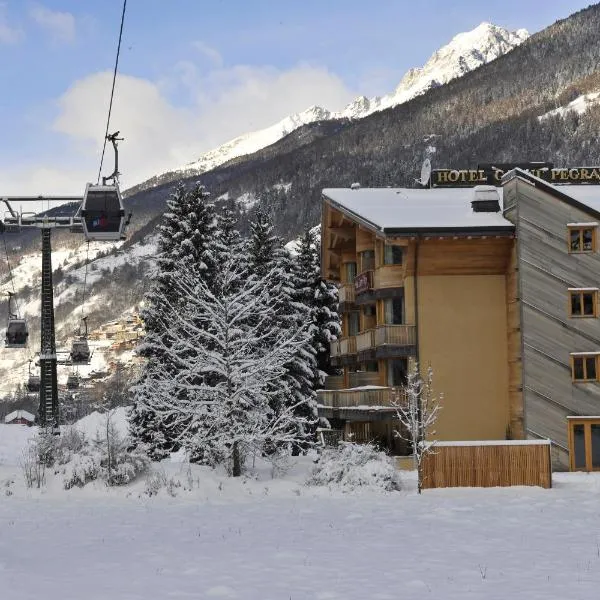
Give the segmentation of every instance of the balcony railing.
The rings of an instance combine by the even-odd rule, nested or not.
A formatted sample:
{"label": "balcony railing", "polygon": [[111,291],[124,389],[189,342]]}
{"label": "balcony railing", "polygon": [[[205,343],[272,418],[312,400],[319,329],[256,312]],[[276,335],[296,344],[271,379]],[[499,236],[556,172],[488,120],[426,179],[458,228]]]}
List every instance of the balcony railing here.
{"label": "balcony railing", "polygon": [[374,279],[372,270],[365,270],[356,276],[354,283],[355,291],[357,294],[365,292],[373,288],[373,279]]}
{"label": "balcony railing", "polygon": [[354,284],[344,284],[338,288],[338,298],[340,303],[353,303],[355,300],[355,289]]}
{"label": "balcony railing", "polygon": [[371,407],[394,408],[396,403],[401,404],[406,403],[406,395],[404,390],[400,388],[382,387],[371,386],[373,387],[341,390],[320,390],[317,392],[318,396],[318,402],[321,406],[329,408],[346,408]]}
{"label": "balcony railing", "polygon": [[374,288],[377,289],[402,287],[404,285],[405,269],[404,265],[384,265],[374,270]]}
{"label": "balcony railing", "polygon": [[408,346],[416,344],[416,327],[412,325],[381,325],[375,331],[375,346],[389,345]]}
{"label": "balcony railing", "polygon": [[324,389],[329,390],[338,390],[344,388],[344,379],[343,375],[335,375],[333,376],[326,376],[323,385]]}
{"label": "balcony railing", "polygon": [[356,336],[356,347],[358,352],[368,350],[374,347],[374,339],[375,329],[370,329],[361,333]]}
{"label": "balcony railing", "polygon": [[351,336],[349,337],[345,337],[340,340],[340,354],[343,355],[356,354],[356,336]]}
{"label": "balcony railing", "polygon": [[340,354],[340,343],[339,339],[334,341],[330,342],[330,356],[333,357],[338,357]]}
{"label": "balcony railing", "polygon": [[364,386],[376,386],[380,385],[380,372],[364,371],[359,372],[351,372],[349,375],[349,387],[352,388]]}

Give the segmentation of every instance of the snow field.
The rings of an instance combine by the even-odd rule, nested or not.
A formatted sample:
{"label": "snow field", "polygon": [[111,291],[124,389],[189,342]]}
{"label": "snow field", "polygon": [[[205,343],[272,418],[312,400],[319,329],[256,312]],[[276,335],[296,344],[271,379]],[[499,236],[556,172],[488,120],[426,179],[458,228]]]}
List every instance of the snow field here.
{"label": "snow field", "polygon": [[[0,599],[5,600],[107,600],[161,600],[169,598],[229,598],[265,600],[429,598],[443,600],[465,599],[590,600],[597,598],[600,581],[600,529],[595,526],[600,516],[600,474],[557,473],[554,489],[520,488],[429,490],[417,497],[413,473],[401,473],[403,491],[386,493],[371,490],[343,494],[340,488],[307,487],[304,483],[313,464],[311,456],[294,459],[288,471],[273,479],[271,466],[258,460],[253,476],[233,479],[207,468],[187,464],[181,455],[153,466],[154,473],[127,486],[110,488],[99,482],[65,491],[59,474],[47,473],[47,485],[41,489],[26,489],[18,464],[21,452],[36,428],[0,425]],[[80,421],[77,427],[91,437],[104,425],[101,415],[93,414]],[[125,423],[123,408],[113,418],[119,429]],[[156,494],[150,484],[158,478],[163,484]]]}
{"label": "snow field", "polygon": [[416,497],[414,491],[379,494],[367,493],[347,495],[292,483],[297,474],[278,480],[232,480],[205,474],[194,491],[173,497],[120,497],[105,488],[74,490],[61,499],[49,493],[32,493],[26,498],[7,497],[0,501],[0,587],[6,600],[54,599],[73,600],[196,598],[289,599],[365,599],[427,598],[449,600],[471,598],[497,600],[508,598],[534,600],[595,599],[600,581],[599,537],[591,524],[597,522],[600,479],[597,475],[558,474],[556,489],[435,490]]}

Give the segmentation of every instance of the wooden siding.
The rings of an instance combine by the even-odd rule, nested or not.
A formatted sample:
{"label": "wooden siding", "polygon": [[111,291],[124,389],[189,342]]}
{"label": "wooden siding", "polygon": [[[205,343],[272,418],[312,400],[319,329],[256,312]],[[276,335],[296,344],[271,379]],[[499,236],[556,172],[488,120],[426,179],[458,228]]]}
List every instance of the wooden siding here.
{"label": "wooden siding", "polygon": [[401,265],[385,265],[376,269],[374,275],[374,285],[375,289],[400,287],[403,285],[403,281],[405,270],[405,266]]}
{"label": "wooden siding", "polygon": [[425,239],[420,243],[418,263],[418,275],[490,275],[506,273],[512,245],[512,237],[488,238],[479,238],[469,239]]}
{"label": "wooden siding", "polygon": [[537,486],[550,489],[552,482],[552,474],[550,444],[545,443],[520,445],[516,444],[506,445],[499,441],[499,445],[466,445],[438,446],[423,459],[423,488],[464,487]]}
{"label": "wooden siding", "polygon": [[[524,407],[526,428],[531,435],[549,437],[564,449],[568,445],[566,415],[600,414],[600,385],[596,383],[573,383],[571,379],[570,352],[600,351],[600,318],[580,319],[569,317],[569,287],[596,287],[600,280],[600,253],[572,254],[568,253],[567,236],[567,223],[596,221],[590,215],[515,177],[505,185],[504,194],[508,200],[510,210],[505,214],[516,222],[518,242],[517,247],[522,321]],[[564,452],[560,459],[566,466],[567,456]]]}
{"label": "wooden siding", "polygon": [[519,290],[517,247],[514,243],[511,251],[506,278],[507,326],[509,393],[509,432],[511,439],[521,439],[525,438],[524,428],[522,365],[521,309]]}

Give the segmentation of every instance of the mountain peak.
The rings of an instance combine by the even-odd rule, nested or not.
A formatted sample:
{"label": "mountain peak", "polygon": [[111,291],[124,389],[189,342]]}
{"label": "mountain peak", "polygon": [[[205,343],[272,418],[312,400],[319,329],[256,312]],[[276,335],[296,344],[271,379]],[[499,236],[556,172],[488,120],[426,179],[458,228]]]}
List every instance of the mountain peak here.
{"label": "mountain peak", "polygon": [[423,66],[410,69],[403,77],[393,93],[384,96],[368,98],[360,95],[340,112],[331,112],[325,108],[314,105],[301,112],[287,116],[273,125],[265,129],[244,134],[201,156],[198,160],[176,169],[175,173],[197,174],[214,168],[234,158],[252,153],[274,143],[303,125],[318,121],[340,118],[360,119],[379,111],[398,105],[467,73],[482,65],[499,57],[525,41],[530,36],[525,29],[511,31],[488,22],[483,22],[472,30],[455,35],[449,43],[436,51]]}

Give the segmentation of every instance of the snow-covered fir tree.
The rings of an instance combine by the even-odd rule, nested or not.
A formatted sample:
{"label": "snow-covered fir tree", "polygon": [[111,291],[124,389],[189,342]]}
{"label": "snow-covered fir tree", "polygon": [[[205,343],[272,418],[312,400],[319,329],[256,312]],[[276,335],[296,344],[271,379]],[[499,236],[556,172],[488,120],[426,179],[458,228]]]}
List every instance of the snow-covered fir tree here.
{"label": "snow-covered fir tree", "polygon": [[[280,448],[292,446],[298,439],[298,432],[304,425],[293,403],[274,410],[275,400],[284,388],[287,392],[286,366],[301,346],[307,343],[304,329],[282,331],[270,297],[277,274],[275,269],[260,277],[248,277],[248,272],[235,249],[228,253],[223,245],[222,262],[212,285],[188,272],[175,284],[179,294],[187,299],[181,310],[172,313],[170,321],[177,343],[161,348],[175,367],[173,376],[160,370],[150,373],[154,394],[146,396],[146,409],[155,414],[160,421],[171,422],[178,437],[176,441],[210,465],[227,464],[233,475],[241,474],[245,459],[253,452],[262,452],[267,444]],[[168,297],[162,299],[171,310]]]}
{"label": "snow-covered fir tree", "polygon": [[[177,284],[184,273],[192,273],[196,276],[212,280],[217,267],[213,251],[213,246],[216,230],[216,219],[214,207],[208,200],[209,195],[203,187],[198,185],[189,190],[180,184],[167,201],[167,209],[162,223],[159,227],[158,252],[153,286],[145,298],[145,307],[141,314],[145,324],[146,336],[138,352],[147,359],[146,363],[138,381],[133,388],[133,406],[130,416],[130,428],[135,444],[144,444],[152,458],[159,459],[178,448],[178,435],[174,430],[174,425],[167,420],[159,419],[149,406],[147,399],[153,392],[153,377],[158,370],[170,375],[176,373],[176,366],[165,349],[171,347],[177,340],[170,325],[170,317],[173,311],[179,310],[186,300],[181,294]],[[168,309],[164,301],[166,297],[169,301]]]}
{"label": "snow-covered fir tree", "polygon": [[339,374],[339,369],[330,365],[330,342],[338,338],[341,333],[340,316],[337,309],[338,303],[337,287],[322,280],[320,270],[320,242],[312,229],[306,229],[300,239],[297,247],[295,280],[301,302],[309,307],[312,325],[311,338],[316,358],[316,366],[313,376],[313,387],[317,389],[322,387],[325,376]]}
{"label": "snow-covered fir tree", "polygon": [[310,341],[313,335],[310,309],[303,300],[296,283],[296,267],[293,259],[285,248],[281,239],[274,235],[272,222],[266,214],[259,211],[251,225],[251,233],[247,246],[248,267],[252,278],[256,280],[271,272],[272,285],[268,295],[268,303],[275,316],[275,324],[279,329],[272,332],[276,336],[291,331],[305,330],[305,343],[297,345],[296,351],[285,365],[284,381],[286,385],[280,388],[280,392],[272,396],[272,407],[275,412],[284,411],[290,406],[295,406],[295,412],[298,417],[293,448],[294,455],[305,450],[312,444],[318,420],[316,394],[313,382],[316,365],[315,351]]}

